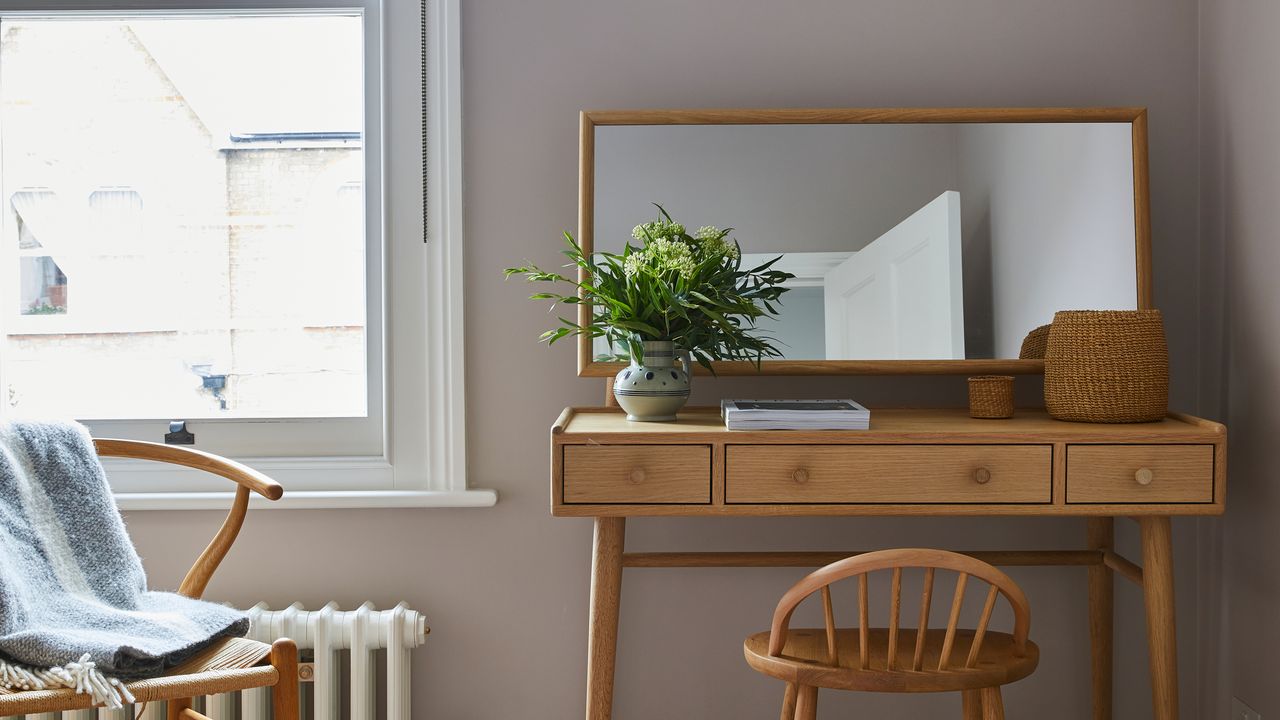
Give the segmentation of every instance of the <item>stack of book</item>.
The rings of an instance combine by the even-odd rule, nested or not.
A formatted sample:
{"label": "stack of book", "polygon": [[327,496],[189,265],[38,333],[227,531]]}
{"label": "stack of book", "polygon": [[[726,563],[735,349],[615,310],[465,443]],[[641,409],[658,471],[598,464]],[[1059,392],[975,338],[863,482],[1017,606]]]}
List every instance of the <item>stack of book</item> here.
{"label": "stack of book", "polygon": [[853,400],[843,399],[839,400],[722,400],[722,414],[727,428],[731,430],[865,430],[869,428],[870,411]]}

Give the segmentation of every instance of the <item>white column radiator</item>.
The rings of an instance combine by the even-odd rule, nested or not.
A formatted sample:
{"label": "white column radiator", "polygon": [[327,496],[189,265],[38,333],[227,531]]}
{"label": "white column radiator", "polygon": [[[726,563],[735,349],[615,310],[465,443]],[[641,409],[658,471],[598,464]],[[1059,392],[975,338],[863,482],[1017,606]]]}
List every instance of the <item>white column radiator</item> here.
{"label": "white column radiator", "polygon": [[[385,650],[386,720],[410,720],[410,650],[423,644],[429,631],[424,616],[401,603],[393,609],[378,611],[369,602],[352,611],[341,611],[333,602],[316,611],[305,611],[298,603],[279,611],[272,611],[261,603],[248,610],[251,623],[250,638],[269,643],[281,637],[293,638],[301,651],[313,650],[313,661],[300,664],[300,681],[313,683],[312,720],[339,720],[344,717],[340,707],[340,691],[342,687],[340,651],[349,651],[349,673],[347,679],[349,706],[348,720],[376,720],[375,650]],[[266,720],[271,712],[267,689],[242,692],[239,720]],[[234,718],[233,714],[219,715],[218,703],[228,703],[225,695],[211,698],[214,704],[209,714],[216,720]]]}
{"label": "white column radiator", "polygon": [[[428,631],[424,616],[401,603],[391,610],[376,610],[369,602],[352,611],[341,611],[335,602],[315,611],[305,611],[299,603],[275,612],[261,603],[248,610],[251,622],[250,638],[269,643],[284,636],[295,640],[304,659],[299,668],[299,682],[312,684],[312,693],[304,693],[303,720],[377,720],[377,651],[385,651],[385,720],[410,720],[410,650],[424,644]],[[196,707],[215,720],[267,720],[271,717],[269,689],[257,689],[196,699]],[[89,710],[27,716],[27,720],[96,720],[128,720],[133,720],[138,708],[129,705],[119,710]],[[163,703],[152,703],[141,720],[165,718]],[[345,687],[348,710],[344,714],[341,700]],[[348,657],[346,676],[342,675],[344,653]]]}

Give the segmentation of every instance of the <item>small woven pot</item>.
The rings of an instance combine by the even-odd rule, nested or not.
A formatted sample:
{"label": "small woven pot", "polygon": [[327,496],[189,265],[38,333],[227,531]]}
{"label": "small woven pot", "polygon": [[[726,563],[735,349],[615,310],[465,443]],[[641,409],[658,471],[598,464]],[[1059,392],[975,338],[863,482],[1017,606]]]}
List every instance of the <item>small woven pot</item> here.
{"label": "small woven pot", "polygon": [[1035,359],[1040,360],[1045,358],[1050,325],[1043,325],[1034,329],[1026,336],[1022,342],[1019,355],[1019,359]]}
{"label": "small woven pot", "polygon": [[969,408],[971,417],[982,419],[1010,419],[1014,413],[1013,388],[1014,377],[1010,376],[976,376],[968,378],[969,388]]}
{"label": "small woven pot", "polygon": [[1061,311],[1056,313],[1049,333],[1045,359],[1045,402],[1048,413],[1056,419],[1081,422],[1122,423],[1159,421],[1166,416],[1168,405],[1168,355],[1161,313],[1156,310],[1131,311]]}

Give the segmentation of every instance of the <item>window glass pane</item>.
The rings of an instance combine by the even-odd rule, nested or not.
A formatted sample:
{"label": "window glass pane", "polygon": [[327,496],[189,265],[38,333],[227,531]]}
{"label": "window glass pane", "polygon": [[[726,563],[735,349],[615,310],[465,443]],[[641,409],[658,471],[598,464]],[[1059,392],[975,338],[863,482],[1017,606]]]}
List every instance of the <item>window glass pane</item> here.
{"label": "window glass pane", "polygon": [[38,240],[36,227],[56,221],[58,214],[56,194],[44,189],[30,189],[15,192],[12,197],[10,203],[16,224],[18,237],[18,248],[25,250],[34,249],[43,247]]}
{"label": "window glass pane", "polygon": [[364,417],[367,405],[364,200],[362,17],[347,11],[316,15],[194,15],[0,21],[0,197],[7,197],[0,272],[19,281],[0,318],[0,412],[51,414],[91,419]]}
{"label": "window glass pane", "polygon": [[109,243],[113,248],[123,249],[134,243],[139,242],[143,236],[143,207],[141,195],[131,188],[102,188],[89,194],[89,204],[92,233],[98,236],[97,242]]}
{"label": "window glass pane", "polygon": [[63,314],[67,313],[67,278],[50,256],[27,256],[20,258],[21,288],[22,293],[21,315],[40,315]]}

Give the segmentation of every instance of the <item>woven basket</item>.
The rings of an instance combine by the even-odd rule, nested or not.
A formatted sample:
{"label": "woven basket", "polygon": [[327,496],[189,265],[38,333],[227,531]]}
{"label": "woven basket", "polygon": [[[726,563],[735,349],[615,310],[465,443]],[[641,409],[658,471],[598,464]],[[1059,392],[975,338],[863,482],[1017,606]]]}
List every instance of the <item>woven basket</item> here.
{"label": "woven basket", "polygon": [[1033,359],[1040,360],[1045,358],[1047,347],[1049,330],[1051,326],[1046,324],[1034,329],[1023,339],[1018,359]]}
{"label": "woven basket", "polygon": [[1168,355],[1161,314],[1156,310],[1132,311],[1063,311],[1056,313],[1049,333],[1045,359],[1045,402],[1048,413],[1059,420],[1102,423],[1148,422],[1161,420],[1168,412]]}
{"label": "woven basket", "polygon": [[1010,376],[976,376],[968,378],[969,390],[969,408],[971,417],[982,419],[1004,419],[1012,417],[1014,412],[1013,387],[1014,378]]}

